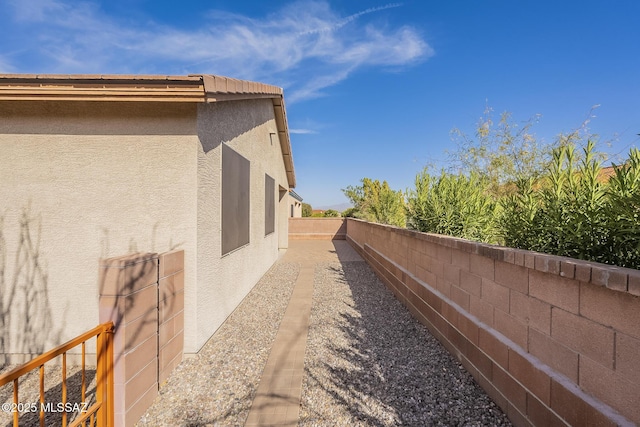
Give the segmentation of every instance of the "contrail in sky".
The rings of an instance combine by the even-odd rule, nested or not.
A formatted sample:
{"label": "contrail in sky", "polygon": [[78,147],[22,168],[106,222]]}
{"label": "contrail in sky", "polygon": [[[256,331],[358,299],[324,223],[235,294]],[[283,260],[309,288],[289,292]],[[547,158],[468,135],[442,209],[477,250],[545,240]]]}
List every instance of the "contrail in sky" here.
{"label": "contrail in sky", "polygon": [[318,29],[311,30],[300,33],[301,36],[305,35],[309,35],[318,33],[334,31],[344,26],[362,16],[368,14],[376,12],[393,8],[401,7],[404,4],[400,3],[390,3],[382,6],[369,8],[351,15],[343,19],[334,25]]}

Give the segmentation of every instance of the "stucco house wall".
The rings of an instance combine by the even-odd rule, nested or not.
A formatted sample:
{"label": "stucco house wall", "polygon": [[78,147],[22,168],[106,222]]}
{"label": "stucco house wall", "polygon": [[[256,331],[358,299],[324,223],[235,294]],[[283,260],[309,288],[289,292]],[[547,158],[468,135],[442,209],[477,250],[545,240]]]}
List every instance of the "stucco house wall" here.
{"label": "stucco house wall", "polygon": [[[186,316],[198,316],[194,323],[207,326],[198,329],[197,336],[191,337],[192,331],[185,330],[185,342],[194,342],[197,348],[201,347],[248,293],[259,279],[277,259],[280,247],[277,232],[265,236],[264,224],[265,206],[265,173],[275,179],[276,190],[284,188],[288,193],[288,185],[271,101],[267,99],[249,100],[199,105],[198,112],[199,127],[198,132],[201,143],[198,147],[198,287],[197,294],[186,295],[186,304],[197,306],[197,311]],[[250,240],[249,244],[222,256],[221,233],[220,188],[222,164],[222,144],[226,144],[235,151],[250,161]],[[282,221],[282,215],[276,215],[276,231],[286,226],[286,220]],[[276,199],[277,212],[287,209]]]}
{"label": "stucco house wall", "polygon": [[[184,248],[185,286],[184,352],[193,354],[199,350],[286,247],[286,203],[276,202],[276,225],[274,234],[264,236],[264,211],[265,173],[275,179],[276,191],[296,185],[289,153],[282,148],[289,146],[285,117],[276,118],[275,105],[282,102],[282,94],[264,85],[211,76],[167,78],[141,77],[141,84],[133,77],[42,77],[67,91],[59,100],[46,92],[42,97],[19,96],[33,89],[12,87],[18,81],[38,82],[38,77],[0,76],[0,352],[8,356],[6,362],[19,363],[98,324],[99,260],[135,252],[162,252]],[[251,162],[250,244],[222,257],[221,253],[221,144],[226,144]],[[112,85],[132,93],[128,103],[104,91]],[[85,80],[97,88],[77,94]],[[74,86],[63,81],[67,78],[75,79]],[[177,98],[175,86],[184,86]]]}
{"label": "stucco house wall", "polygon": [[291,191],[288,197],[290,207],[289,208],[289,217],[294,218],[298,218],[302,217],[302,199],[295,193]]}

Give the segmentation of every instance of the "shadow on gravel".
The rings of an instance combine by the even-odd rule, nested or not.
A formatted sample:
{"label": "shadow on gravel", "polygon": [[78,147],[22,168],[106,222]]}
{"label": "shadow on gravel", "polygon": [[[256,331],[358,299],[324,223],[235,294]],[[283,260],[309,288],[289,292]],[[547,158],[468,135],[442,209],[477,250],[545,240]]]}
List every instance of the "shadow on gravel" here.
{"label": "shadow on gravel", "polygon": [[[510,425],[505,415],[474,381],[472,377],[408,311],[383,284],[364,261],[356,262],[340,256],[341,249],[337,247],[341,266],[329,267],[329,273],[336,282],[346,284],[349,288],[353,302],[337,315],[334,325],[346,339],[347,344],[340,340],[329,344],[326,360],[322,362],[326,371],[324,383],[307,370],[312,384],[323,388],[335,401],[347,410],[356,423],[369,426],[409,425],[414,426],[442,425],[451,426],[474,425]],[[316,419],[323,419],[318,410]]]}
{"label": "shadow on gravel", "polygon": [[228,421],[230,419],[238,418],[242,413],[246,419],[246,415],[251,407],[252,402],[255,396],[255,392],[250,392],[235,398],[229,402],[229,408],[218,416],[212,417],[203,416],[199,409],[188,408],[185,412],[181,412],[176,419],[182,418],[182,422],[180,425],[184,427],[214,427],[230,425]]}
{"label": "shadow on gravel", "polygon": [[[86,389],[85,398],[86,406],[82,405],[81,386],[81,371],[67,377],[66,402],[70,403],[69,409],[78,409],[78,411],[67,413],[67,422],[71,423],[74,419],[78,417],[83,409],[87,409],[95,403],[95,380],[96,371],[92,369],[85,369],[85,379]],[[62,408],[57,405],[62,404],[62,381],[57,384],[48,388],[45,392],[45,404],[48,404],[45,414],[45,426],[62,426]],[[40,426],[39,411],[34,412],[26,412],[21,415],[19,419],[19,425],[22,427]],[[3,402],[12,402],[11,394],[13,393],[12,385],[8,384],[7,386],[3,387],[0,396]],[[38,404],[39,399],[37,390],[34,394],[30,392],[31,400],[21,398],[20,403]],[[12,414],[4,413],[8,417],[3,417],[3,426],[9,427],[13,426],[13,421],[7,421]],[[36,369],[35,373],[30,375],[39,375]]]}

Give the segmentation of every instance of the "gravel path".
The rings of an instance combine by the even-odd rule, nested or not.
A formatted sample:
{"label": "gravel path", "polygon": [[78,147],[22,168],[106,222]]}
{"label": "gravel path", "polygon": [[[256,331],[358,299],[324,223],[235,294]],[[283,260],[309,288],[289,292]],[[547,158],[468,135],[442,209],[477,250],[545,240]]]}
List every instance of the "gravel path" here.
{"label": "gravel path", "polygon": [[308,341],[305,362],[305,375],[302,394],[300,425],[307,426],[396,426],[400,425],[415,426],[489,426],[510,425],[508,419],[464,369],[428,331],[423,325],[417,322],[375,275],[365,262],[322,263],[317,267]]}
{"label": "gravel path", "polygon": [[[20,417],[19,424],[22,427],[40,426],[39,417],[39,390],[40,384],[39,369],[35,370],[19,378],[19,400],[22,409],[27,404]],[[59,357],[45,365],[45,379],[44,377],[45,401],[55,406],[62,401],[62,387],[61,358]],[[67,378],[67,402],[74,404],[80,404],[84,401],[81,396],[82,375],[80,366],[67,366],[66,372]],[[95,367],[85,366],[85,401],[88,407],[95,403],[95,388],[96,384],[95,377]],[[13,404],[13,384],[10,383],[0,387],[0,404]],[[54,411],[45,413],[45,426],[50,427],[60,426],[62,422],[62,416],[61,412]],[[12,426],[13,413],[4,410],[0,412],[0,426]],[[1,368],[0,373],[5,373],[19,365],[9,365]],[[68,414],[68,422],[73,421],[80,413],[79,411]],[[78,409],[87,409],[83,406],[79,405]],[[15,406],[12,410],[19,409]]]}
{"label": "gravel path", "polygon": [[436,426],[510,426],[505,415],[475,383],[470,375],[420,323],[416,321],[351,248],[344,242],[336,242],[335,248],[315,252],[299,250],[275,264],[210,340],[196,357],[184,361],[173,373],[154,404],[139,422],[137,426],[242,426],[246,420],[274,339],[300,269],[300,263],[311,256],[316,265],[313,300],[306,353],[299,426]]}
{"label": "gravel path", "polygon": [[[273,266],[203,348],[197,356],[183,361],[172,374],[153,405],[139,422],[137,426],[242,426],[246,420],[271,348],[300,270],[300,262],[316,264],[313,297],[306,352],[299,425],[304,426],[506,426],[510,425],[505,415],[475,383],[470,375],[421,324],[417,322],[346,242],[335,242],[335,248],[327,242],[325,247],[302,246]],[[9,400],[11,391],[3,387],[0,391],[0,401]],[[52,384],[47,394],[57,393],[57,387]],[[24,381],[37,383],[37,376]],[[71,369],[70,376],[76,380],[77,374]],[[8,419],[0,418],[0,424],[4,426]],[[24,399],[33,398],[25,394]]]}
{"label": "gravel path", "polygon": [[195,357],[183,361],[172,374],[153,405],[139,421],[137,426],[242,426],[247,416],[274,339],[297,277],[299,268],[296,264],[278,262],[271,268]]}

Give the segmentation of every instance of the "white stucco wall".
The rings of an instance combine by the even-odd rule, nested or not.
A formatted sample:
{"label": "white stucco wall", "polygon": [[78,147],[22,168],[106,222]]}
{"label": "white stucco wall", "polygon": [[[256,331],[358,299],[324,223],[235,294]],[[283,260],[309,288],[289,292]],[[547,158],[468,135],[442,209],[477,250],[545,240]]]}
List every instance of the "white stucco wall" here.
{"label": "white stucco wall", "polygon": [[[286,196],[281,203],[276,197],[276,232],[268,236],[264,236],[264,174],[269,174],[275,181],[277,193],[279,186],[288,189],[287,181],[271,100],[263,99],[198,105],[198,133],[201,141],[198,154],[198,281],[196,292],[185,296],[185,305],[198,307],[190,312],[185,309],[186,324],[198,324],[197,330],[185,330],[185,353],[197,351],[224,321],[277,259],[279,246],[283,247],[287,244],[279,241],[279,237],[287,235],[286,208]],[[221,197],[222,142],[250,161],[250,243],[224,256],[221,255],[221,213],[219,201]]]}
{"label": "white stucco wall", "polygon": [[[205,104],[65,102],[26,102],[0,103],[0,293],[4,308],[9,334],[0,332],[0,337],[10,344],[0,352],[13,354],[12,362],[18,362],[63,342],[98,324],[98,259],[138,252],[162,252],[178,248],[185,250],[185,353],[195,353],[200,349],[276,260],[280,250],[288,246],[287,196],[276,200],[275,233],[264,236],[264,173],[275,179],[276,189],[289,189],[270,98]],[[251,162],[250,244],[222,257],[221,253],[221,143],[225,143]],[[11,290],[16,291],[14,300],[9,301]]]}
{"label": "white stucco wall", "polygon": [[[0,256],[0,295],[3,299],[4,318],[11,323],[4,334],[5,353],[37,353],[59,344],[97,325],[98,321],[98,259],[140,251],[163,252],[177,247],[185,250],[185,285],[193,288],[196,278],[197,141],[195,105],[136,103],[83,103],[24,102],[20,103],[0,103]],[[10,301],[12,290],[16,296]]]}
{"label": "white stucco wall", "polygon": [[302,217],[302,202],[301,202],[290,194],[288,194],[289,206],[289,217]]}

